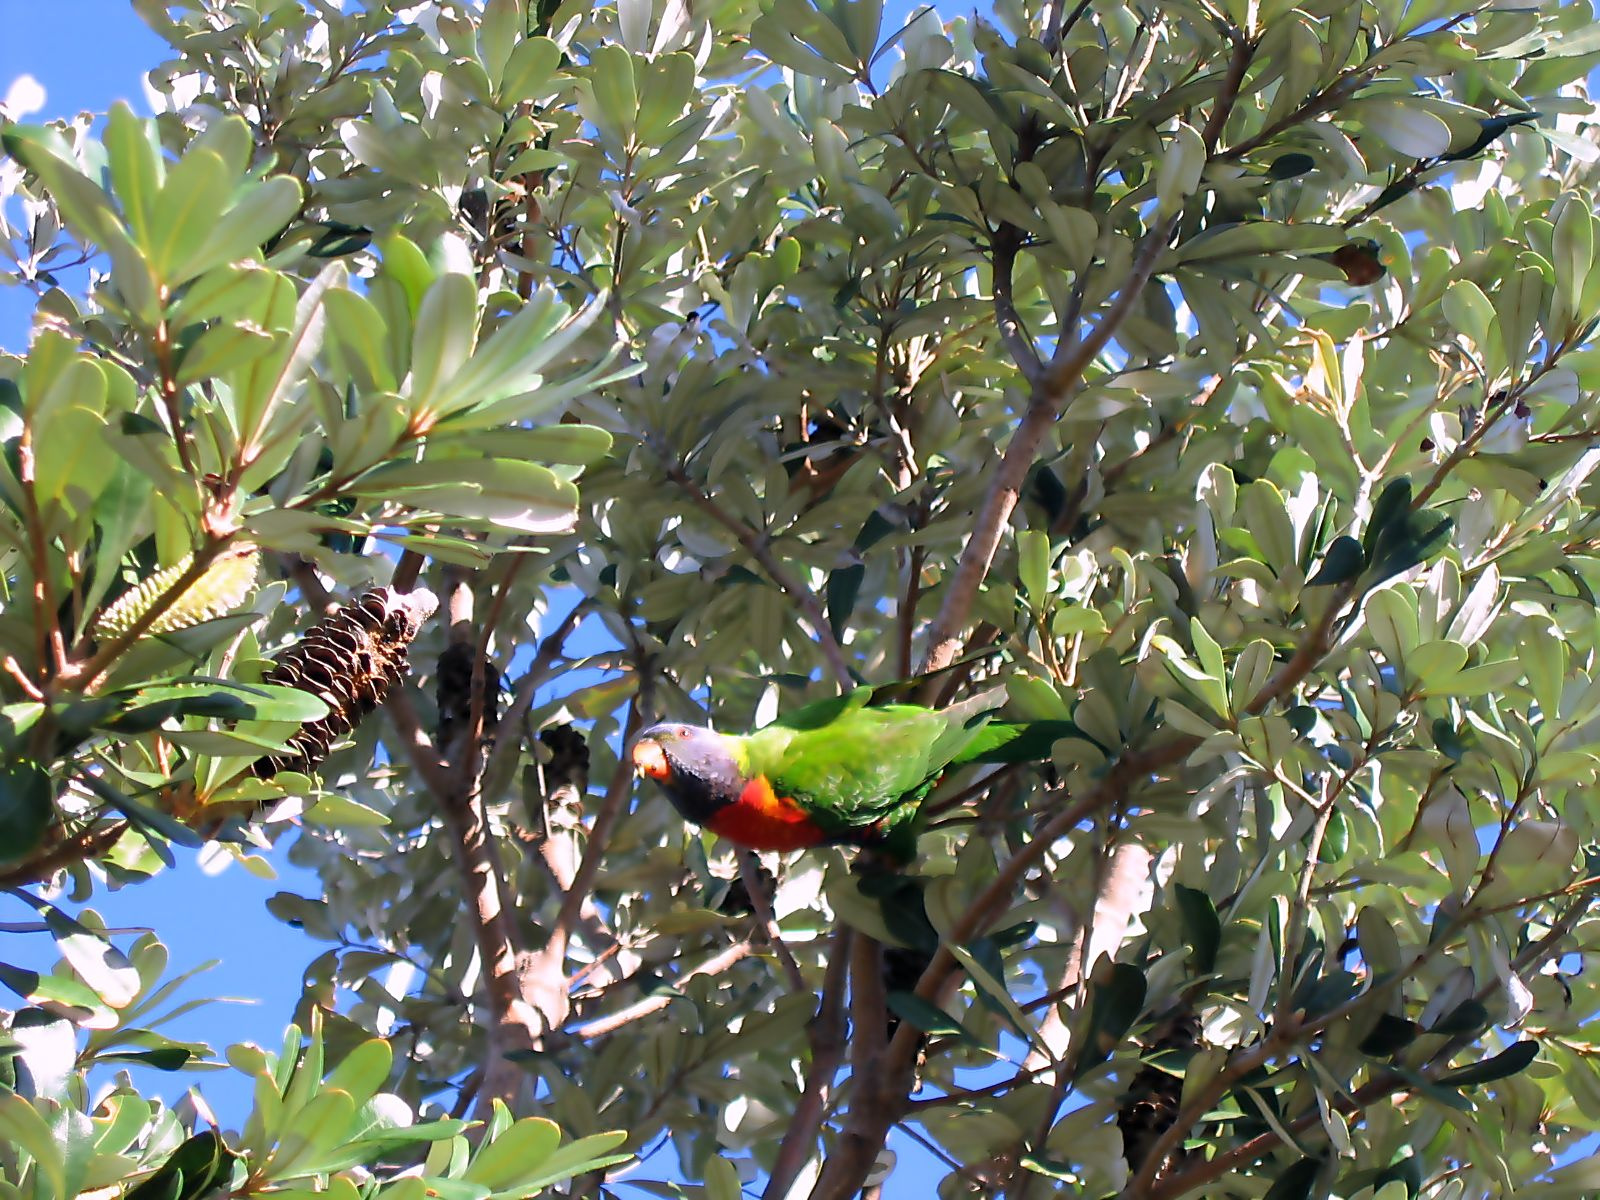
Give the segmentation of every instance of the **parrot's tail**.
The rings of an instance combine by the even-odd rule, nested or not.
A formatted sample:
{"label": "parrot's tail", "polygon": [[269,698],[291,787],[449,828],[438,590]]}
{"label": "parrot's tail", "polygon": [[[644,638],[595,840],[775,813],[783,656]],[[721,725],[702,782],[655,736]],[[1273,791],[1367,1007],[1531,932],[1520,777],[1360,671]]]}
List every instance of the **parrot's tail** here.
{"label": "parrot's tail", "polygon": [[956,764],[972,762],[1002,764],[1049,761],[1054,743],[1063,738],[1084,736],[1071,721],[1048,720],[1022,723],[991,722],[983,726],[955,760]]}

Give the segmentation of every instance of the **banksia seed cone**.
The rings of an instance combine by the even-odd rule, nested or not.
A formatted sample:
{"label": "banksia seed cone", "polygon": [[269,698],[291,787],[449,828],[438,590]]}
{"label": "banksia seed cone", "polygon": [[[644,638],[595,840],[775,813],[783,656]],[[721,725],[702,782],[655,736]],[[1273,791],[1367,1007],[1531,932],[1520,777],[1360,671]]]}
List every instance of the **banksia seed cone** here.
{"label": "banksia seed cone", "polygon": [[[144,631],[148,634],[161,634],[186,628],[227,614],[242,605],[255,587],[260,555],[254,545],[228,551],[210,564]],[[192,565],[192,555],[148,577],[123,594],[101,614],[94,627],[95,639],[105,641],[125,634]]]}
{"label": "banksia seed cone", "polygon": [[[473,693],[472,682],[475,659],[479,657],[475,645],[471,641],[452,643],[439,657],[436,673],[436,699],[438,714],[437,745],[447,756],[454,751],[456,740],[465,731],[470,719]],[[485,656],[481,658],[482,732],[485,740],[491,740],[499,718],[501,675],[497,666]]]}
{"label": "banksia seed cone", "polygon": [[321,698],[331,710],[327,716],[304,725],[289,739],[289,753],[260,758],[253,766],[254,775],[268,779],[282,771],[311,772],[325,759],[335,741],[352,731],[373,711],[408,670],[407,650],[423,622],[437,610],[437,597],[424,589],[402,594],[384,586],[368,590],[356,602],[344,606],[312,628],[303,639],[278,658],[263,682],[295,688]]}
{"label": "banksia seed cone", "polygon": [[[1123,1137],[1125,1158],[1131,1172],[1137,1173],[1144,1165],[1156,1144],[1176,1120],[1181,1105],[1183,1076],[1148,1061],[1133,1078],[1117,1115],[1117,1122]],[[1183,1003],[1164,1017],[1151,1032],[1146,1058],[1166,1059],[1179,1072],[1200,1044],[1201,1025],[1191,1007]],[[1158,1167],[1154,1179],[1161,1180],[1186,1160],[1188,1154],[1180,1149]]]}

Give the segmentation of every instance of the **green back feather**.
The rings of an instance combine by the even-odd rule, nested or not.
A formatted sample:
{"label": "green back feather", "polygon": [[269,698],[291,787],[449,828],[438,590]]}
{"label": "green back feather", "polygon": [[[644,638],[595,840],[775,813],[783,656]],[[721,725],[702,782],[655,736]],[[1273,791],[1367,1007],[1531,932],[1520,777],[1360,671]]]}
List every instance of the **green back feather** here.
{"label": "green back feather", "polygon": [[835,836],[868,827],[915,806],[944,770],[967,746],[1005,696],[1002,690],[942,711],[906,704],[872,705],[873,689],[859,688],[846,695],[811,705],[741,739],[743,764],[750,774],[764,774],[779,792],[796,800]]}
{"label": "green back feather", "polygon": [[1005,687],[997,687],[940,710],[898,701],[906,689],[893,685],[877,689],[866,687],[806,706],[747,736],[727,738],[742,775],[765,775],[776,791],[797,801],[831,837],[846,839],[867,829],[911,855],[918,807],[948,766],[972,762],[1007,763],[1048,759],[1053,741],[1076,732],[1070,722],[1002,723],[990,719],[1006,699]]}

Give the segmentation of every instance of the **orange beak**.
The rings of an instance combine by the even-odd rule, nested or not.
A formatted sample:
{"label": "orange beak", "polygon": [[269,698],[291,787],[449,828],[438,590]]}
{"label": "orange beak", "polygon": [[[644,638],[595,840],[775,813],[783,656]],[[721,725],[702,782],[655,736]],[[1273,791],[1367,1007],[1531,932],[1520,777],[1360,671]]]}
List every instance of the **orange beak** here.
{"label": "orange beak", "polygon": [[637,773],[659,781],[665,781],[672,777],[672,768],[663,749],[659,743],[651,739],[644,739],[635,744],[632,751],[632,762]]}

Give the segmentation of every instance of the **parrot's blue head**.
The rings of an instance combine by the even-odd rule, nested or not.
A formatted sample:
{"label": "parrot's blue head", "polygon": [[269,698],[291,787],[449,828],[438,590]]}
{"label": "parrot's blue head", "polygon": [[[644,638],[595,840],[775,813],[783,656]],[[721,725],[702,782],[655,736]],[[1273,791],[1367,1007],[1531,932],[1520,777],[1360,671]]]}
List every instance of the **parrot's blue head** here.
{"label": "parrot's blue head", "polygon": [[745,783],[727,738],[708,728],[663,722],[646,729],[632,747],[631,758],[636,772],[657,781],[678,811],[687,821],[704,825],[720,810],[737,800]]}

